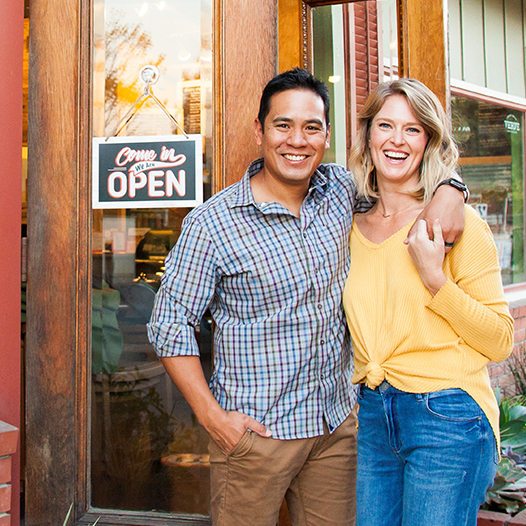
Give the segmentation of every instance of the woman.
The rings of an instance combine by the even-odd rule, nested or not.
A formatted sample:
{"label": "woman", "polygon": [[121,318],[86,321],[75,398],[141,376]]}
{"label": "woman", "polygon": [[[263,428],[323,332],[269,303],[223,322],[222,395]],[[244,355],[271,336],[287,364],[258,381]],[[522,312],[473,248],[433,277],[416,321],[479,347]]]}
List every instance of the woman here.
{"label": "woman", "polygon": [[350,239],[352,262],[344,294],[344,304],[353,339],[355,356],[354,383],[360,383],[357,492],[357,526],[450,526],[475,525],[477,511],[495,475],[498,458],[498,407],[490,385],[486,365],[490,360],[499,361],[507,358],[513,343],[513,324],[503,292],[497,254],[490,230],[471,207],[465,206],[466,224],[462,238],[446,257],[440,224],[432,224],[433,239],[429,239],[425,221],[419,221],[416,233],[406,240],[410,228],[439,181],[447,177],[456,164],[458,153],[449,132],[449,122],[436,96],[418,80],[402,79],[380,85],[371,95],[359,117],[360,132],[350,160],[360,194],[377,200],[370,212],[356,216]]}

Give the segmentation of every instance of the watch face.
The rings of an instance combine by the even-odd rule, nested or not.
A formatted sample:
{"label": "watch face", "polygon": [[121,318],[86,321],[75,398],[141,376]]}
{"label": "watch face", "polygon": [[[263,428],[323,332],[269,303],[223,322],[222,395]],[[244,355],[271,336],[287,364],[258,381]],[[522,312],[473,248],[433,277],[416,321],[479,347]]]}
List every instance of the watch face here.
{"label": "watch face", "polygon": [[457,180],[453,179],[451,179],[449,184],[450,184],[455,187],[462,191],[466,189],[466,185],[463,183]]}
{"label": "watch face", "polygon": [[467,189],[467,186],[462,182],[456,179],[451,178],[445,180],[441,183],[439,184],[446,184],[454,187],[455,188],[463,191]]}
{"label": "watch face", "polygon": [[444,185],[448,185],[460,191],[464,194],[464,200],[466,203],[469,198],[469,191],[467,185],[461,181],[458,180],[454,178],[450,178],[444,180],[438,184],[437,188],[440,186]]}

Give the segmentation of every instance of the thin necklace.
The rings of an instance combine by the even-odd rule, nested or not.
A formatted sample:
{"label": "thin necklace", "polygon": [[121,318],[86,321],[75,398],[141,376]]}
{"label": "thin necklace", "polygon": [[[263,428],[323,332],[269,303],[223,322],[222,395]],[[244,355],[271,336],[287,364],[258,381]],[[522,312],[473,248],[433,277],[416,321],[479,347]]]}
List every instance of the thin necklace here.
{"label": "thin necklace", "polygon": [[408,206],[396,211],[389,214],[386,214],[384,213],[380,210],[381,215],[385,218],[388,218],[395,215],[399,213],[410,209],[415,208],[418,206],[421,206],[421,203],[417,203],[415,204],[411,204]]}

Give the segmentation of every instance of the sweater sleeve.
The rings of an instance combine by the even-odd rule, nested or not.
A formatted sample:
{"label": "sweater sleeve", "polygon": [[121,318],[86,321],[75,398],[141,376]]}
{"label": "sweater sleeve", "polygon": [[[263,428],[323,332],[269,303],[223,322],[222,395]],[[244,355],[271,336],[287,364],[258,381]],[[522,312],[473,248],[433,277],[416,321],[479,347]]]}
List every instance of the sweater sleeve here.
{"label": "sweater sleeve", "polygon": [[[492,361],[502,361],[510,354],[513,345],[514,323],[509,313],[508,304],[504,296],[496,247],[489,226],[468,206],[466,212],[466,229],[459,243],[446,259],[445,270],[448,278],[445,284],[428,304],[428,308],[445,319],[464,342]],[[448,266],[450,270],[450,276],[447,270]]]}

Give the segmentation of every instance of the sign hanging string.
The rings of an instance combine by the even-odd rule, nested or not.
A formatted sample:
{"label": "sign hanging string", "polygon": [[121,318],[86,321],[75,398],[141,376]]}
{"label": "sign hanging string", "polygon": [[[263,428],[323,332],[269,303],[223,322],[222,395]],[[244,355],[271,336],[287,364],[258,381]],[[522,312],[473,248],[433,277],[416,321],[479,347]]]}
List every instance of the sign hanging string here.
{"label": "sign hanging string", "polygon": [[184,135],[188,139],[188,135],[173,116],[167,109],[161,101],[156,97],[150,87],[158,81],[160,74],[158,68],[152,65],[146,65],[140,71],[139,78],[145,85],[143,93],[141,94],[133,105],[119,122],[115,128],[114,132],[106,138],[106,141],[113,137],[117,136],[136,114],[148,98],[152,98],[156,103]]}

